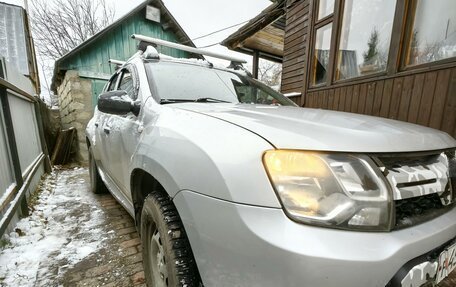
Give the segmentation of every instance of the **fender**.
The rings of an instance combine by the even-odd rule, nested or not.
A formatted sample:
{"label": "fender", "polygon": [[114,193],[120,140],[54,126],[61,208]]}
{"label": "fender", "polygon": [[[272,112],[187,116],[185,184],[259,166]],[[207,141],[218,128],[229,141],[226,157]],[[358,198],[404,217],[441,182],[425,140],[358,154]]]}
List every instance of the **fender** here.
{"label": "fender", "polygon": [[[212,197],[233,202],[270,207],[280,207],[280,204],[273,190],[261,161],[263,152],[273,148],[268,142],[251,132],[230,123],[205,115],[178,109],[165,108],[160,111],[160,116],[151,124],[145,123],[142,137],[131,162],[131,173],[136,169],[141,169],[154,177],[173,198],[180,190],[189,190]],[[237,139],[242,138],[242,143]],[[250,177],[244,177],[247,173]]]}

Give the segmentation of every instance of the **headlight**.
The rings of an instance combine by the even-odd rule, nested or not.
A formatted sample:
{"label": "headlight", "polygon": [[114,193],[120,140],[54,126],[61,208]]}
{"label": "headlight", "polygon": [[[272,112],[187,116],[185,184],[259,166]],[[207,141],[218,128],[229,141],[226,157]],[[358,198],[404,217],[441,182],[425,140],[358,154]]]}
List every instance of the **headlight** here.
{"label": "headlight", "polygon": [[286,213],[295,220],[310,224],[337,228],[385,231],[390,230],[392,223],[392,202],[387,186],[383,180],[383,175],[375,168],[371,159],[366,156],[361,156],[286,150],[271,150],[264,153],[264,164],[273,185],[281,201]]}

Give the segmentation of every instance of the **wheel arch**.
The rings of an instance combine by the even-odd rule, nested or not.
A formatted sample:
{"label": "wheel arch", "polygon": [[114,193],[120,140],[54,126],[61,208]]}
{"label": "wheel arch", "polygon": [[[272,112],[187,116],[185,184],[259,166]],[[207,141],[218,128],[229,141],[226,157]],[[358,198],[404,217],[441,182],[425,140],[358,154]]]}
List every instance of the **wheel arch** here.
{"label": "wheel arch", "polygon": [[132,170],[130,178],[130,183],[131,197],[133,205],[135,216],[135,222],[138,228],[141,221],[141,212],[144,201],[147,196],[153,191],[159,190],[167,194],[171,199],[173,196],[169,191],[156,176],[152,175],[152,173],[144,169],[140,168],[136,168]]}

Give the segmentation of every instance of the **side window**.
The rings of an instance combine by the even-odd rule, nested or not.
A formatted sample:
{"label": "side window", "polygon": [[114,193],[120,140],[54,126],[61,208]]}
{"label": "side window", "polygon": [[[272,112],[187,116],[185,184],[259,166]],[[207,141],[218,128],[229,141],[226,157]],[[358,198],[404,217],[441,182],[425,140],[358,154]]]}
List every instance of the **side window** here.
{"label": "side window", "polygon": [[106,91],[111,91],[115,90],[117,81],[119,76],[119,74],[115,74],[111,79],[109,83]]}
{"label": "side window", "polygon": [[118,89],[119,90],[125,90],[130,97],[135,100],[136,99],[136,95],[134,85],[132,76],[130,71],[126,70],[124,70],[122,76]]}

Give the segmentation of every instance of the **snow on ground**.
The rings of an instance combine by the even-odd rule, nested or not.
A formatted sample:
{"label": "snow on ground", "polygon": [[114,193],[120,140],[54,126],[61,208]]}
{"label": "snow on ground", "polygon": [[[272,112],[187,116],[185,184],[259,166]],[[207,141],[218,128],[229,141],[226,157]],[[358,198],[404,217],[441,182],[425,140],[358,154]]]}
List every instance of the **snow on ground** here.
{"label": "snow on ground", "polygon": [[87,256],[103,247],[107,235],[103,234],[104,214],[88,189],[87,175],[87,169],[78,167],[71,169],[56,169],[41,182],[41,192],[30,216],[19,221],[13,232],[3,238],[9,243],[0,253],[0,286],[49,286],[65,273],[67,269],[73,266]]}

